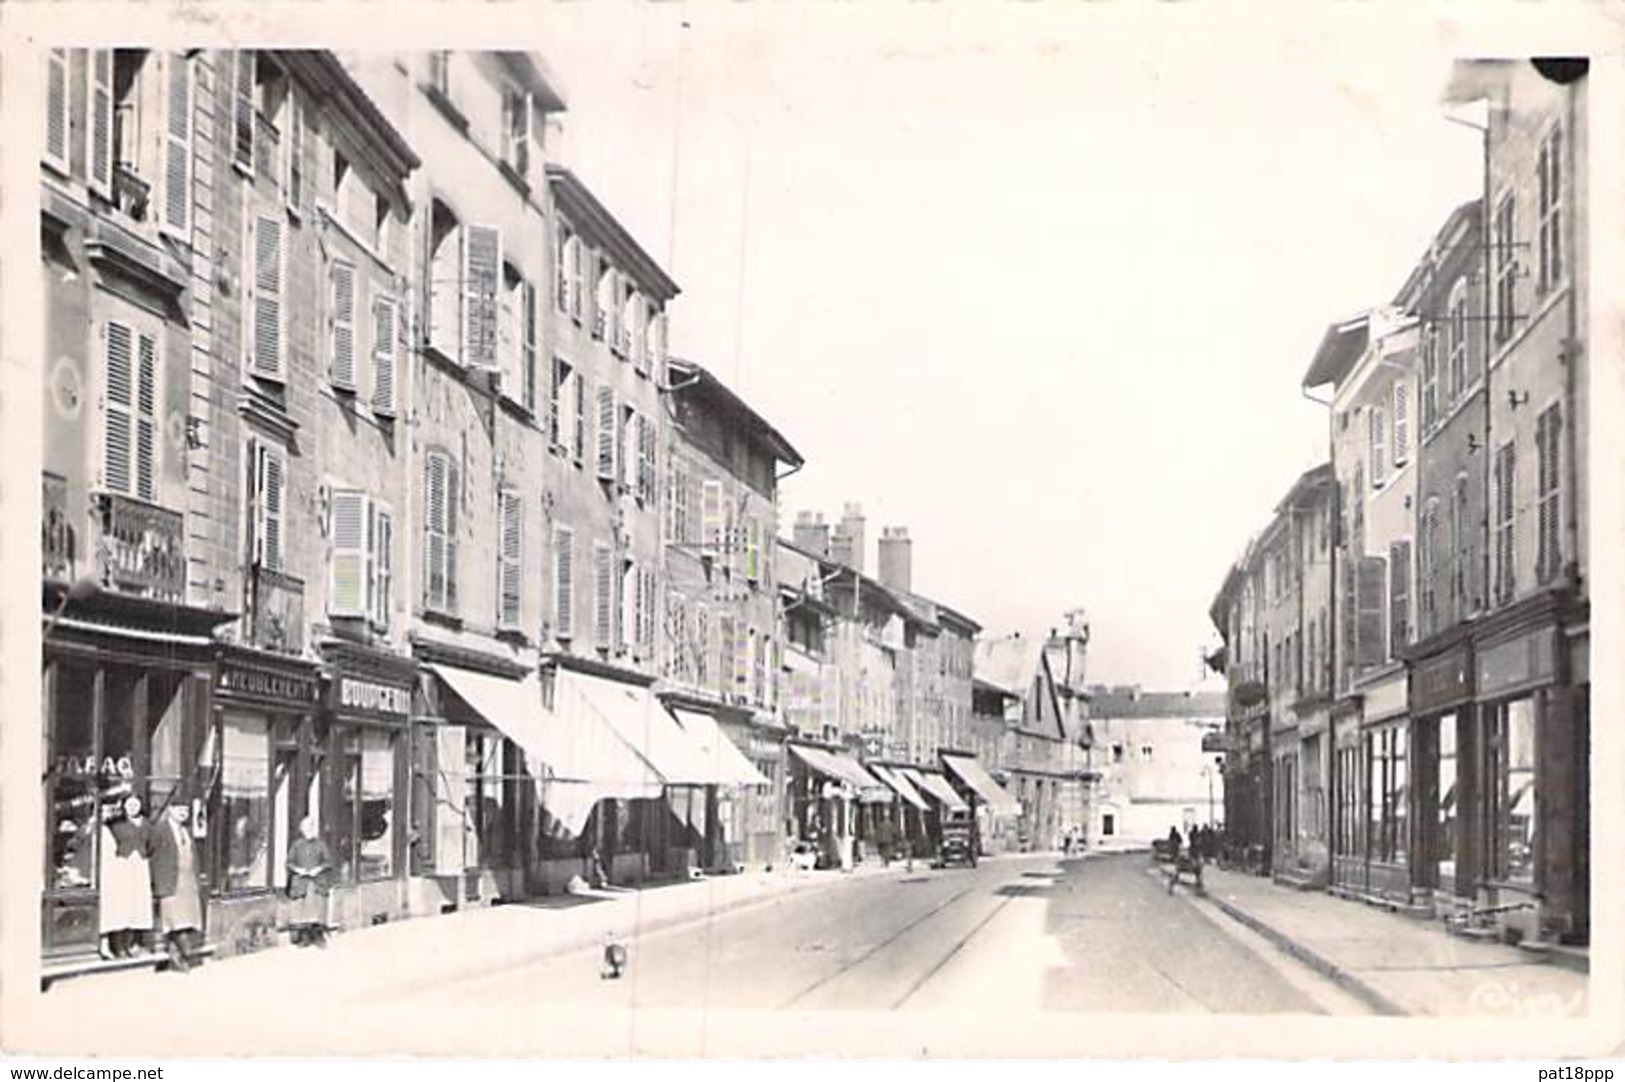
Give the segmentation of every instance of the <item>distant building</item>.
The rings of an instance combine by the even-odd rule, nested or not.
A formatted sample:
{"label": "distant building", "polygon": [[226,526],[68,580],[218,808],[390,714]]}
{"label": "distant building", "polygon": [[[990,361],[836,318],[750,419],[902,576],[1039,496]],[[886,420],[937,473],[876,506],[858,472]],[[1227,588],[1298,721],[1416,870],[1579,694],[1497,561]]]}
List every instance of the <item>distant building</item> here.
{"label": "distant building", "polygon": [[1092,835],[1097,844],[1147,844],[1175,827],[1185,834],[1192,826],[1222,823],[1224,806],[1223,755],[1213,738],[1222,732],[1225,720],[1225,693],[1145,692],[1137,686],[1096,686],[1090,688],[1090,714],[1099,779],[1094,795]]}

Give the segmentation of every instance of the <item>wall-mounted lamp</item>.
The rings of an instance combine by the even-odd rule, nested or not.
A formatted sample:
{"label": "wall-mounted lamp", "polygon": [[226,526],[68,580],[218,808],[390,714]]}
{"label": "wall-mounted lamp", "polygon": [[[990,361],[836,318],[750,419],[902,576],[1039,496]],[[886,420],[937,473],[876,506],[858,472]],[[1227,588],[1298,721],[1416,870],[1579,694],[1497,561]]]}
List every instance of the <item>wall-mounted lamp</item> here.
{"label": "wall-mounted lamp", "polygon": [[1520,406],[1528,404],[1530,397],[1529,392],[1526,391],[1508,390],[1508,398],[1510,407],[1515,410]]}
{"label": "wall-mounted lamp", "polygon": [[1404,499],[1404,510],[1412,510],[1413,499],[1412,495],[1407,494]]}
{"label": "wall-mounted lamp", "polygon": [[1468,433],[1467,438],[1467,450],[1469,454],[1475,454],[1481,449],[1475,433]]}

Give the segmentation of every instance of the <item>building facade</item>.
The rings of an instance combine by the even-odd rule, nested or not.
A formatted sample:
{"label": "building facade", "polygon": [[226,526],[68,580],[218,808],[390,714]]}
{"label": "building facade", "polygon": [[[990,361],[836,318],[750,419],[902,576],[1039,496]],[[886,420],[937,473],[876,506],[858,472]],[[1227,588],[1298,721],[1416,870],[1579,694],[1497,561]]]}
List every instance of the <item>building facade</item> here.
{"label": "building facade", "polygon": [[1186,836],[1196,825],[1218,827],[1224,809],[1223,755],[1211,750],[1224,725],[1225,697],[1222,693],[1148,692],[1138,688],[1095,685],[1090,690],[1091,726],[1100,761],[1091,835],[1102,844],[1145,845],[1166,836],[1171,826]]}

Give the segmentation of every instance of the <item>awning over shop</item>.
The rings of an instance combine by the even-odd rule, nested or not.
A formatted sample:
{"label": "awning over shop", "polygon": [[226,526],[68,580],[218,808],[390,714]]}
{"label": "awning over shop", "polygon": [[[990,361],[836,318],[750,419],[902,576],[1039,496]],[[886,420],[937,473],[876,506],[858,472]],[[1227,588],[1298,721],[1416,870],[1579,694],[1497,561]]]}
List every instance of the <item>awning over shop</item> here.
{"label": "awning over shop", "polygon": [[949,769],[996,815],[1013,816],[1021,814],[1021,804],[998,784],[976,758],[965,756],[943,755],[942,759]]}
{"label": "awning over shop", "polygon": [[893,768],[871,763],[868,769],[884,781],[901,797],[907,802],[922,811],[928,811],[929,807],[924,799],[909,781]]}
{"label": "awning over shop", "polygon": [[908,779],[939,803],[950,810],[957,811],[969,811],[969,806],[958,795],[942,774],[909,768],[905,768],[901,771]]}
{"label": "awning over shop", "polygon": [[771,782],[739,750],[721,730],[713,716],[702,711],[671,705],[670,710],[680,726],[697,747],[719,785],[770,786]]}
{"label": "awning over shop", "polygon": [[696,741],[678,724],[647,688],[571,671],[560,671],[558,688],[571,690],[589,712],[610,728],[648,763],[666,785],[702,785],[724,783]]}
{"label": "awning over shop", "polygon": [[849,784],[856,792],[862,802],[877,802],[876,793],[880,794],[880,799],[889,800],[890,795],[886,788],[850,756],[800,744],[789,743],[788,748],[811,769],[831,779]]}
{"label": "awning over shop", "polygon": [[527,753],[545,759],[548,742],[547,726],[542,722],[541,700],[538,682],[533,672],[519,679],[505,678],[446,664],[431,664],[426,666],[474,710]]}

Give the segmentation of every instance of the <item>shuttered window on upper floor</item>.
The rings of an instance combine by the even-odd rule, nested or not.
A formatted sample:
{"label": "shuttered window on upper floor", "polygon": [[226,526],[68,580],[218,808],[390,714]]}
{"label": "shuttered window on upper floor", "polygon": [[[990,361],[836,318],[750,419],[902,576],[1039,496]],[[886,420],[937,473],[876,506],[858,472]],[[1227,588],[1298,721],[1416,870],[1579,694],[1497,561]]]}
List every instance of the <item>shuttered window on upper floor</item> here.
{"label": "shuttered window on upper floor", "polygon": [[521,625],[524,572],[523,567],[523,501],[521,496],[513,490],[503,490],[499,495],[500,537],[498,567],[498,627],[507,630],[517,630]]}
{"label": "shuttered window on upper floor", "polygon": [[158,409],[159,347],[156,337],[121,321],[110,321],[102,326],[104,358],[103,441],[103,486],[108,490],[149,502],[157,502],[159,494],[158,467]]}
{"label": "shuttered window on upper floor", "polygon": [[50,49],[47,55],[45,137],[43,160],[65,176],[69,170],[70,107],[69,54],[67,49]]}

